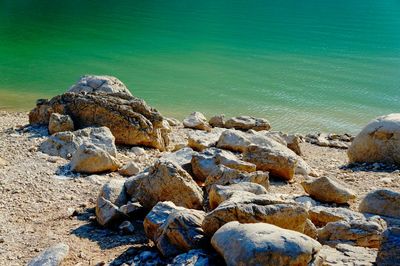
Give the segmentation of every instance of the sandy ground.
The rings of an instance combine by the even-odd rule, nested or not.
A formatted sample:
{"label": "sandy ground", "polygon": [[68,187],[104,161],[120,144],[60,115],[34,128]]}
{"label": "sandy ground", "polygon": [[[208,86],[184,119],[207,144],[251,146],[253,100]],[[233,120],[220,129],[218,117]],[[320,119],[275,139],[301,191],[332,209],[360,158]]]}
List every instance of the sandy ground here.
{"label": "sandy ground", "polygon": [[[46,129],[20,130],[22,126],[28,123],[27,114],[0,112],[0,157],[8,162],[6,166],[0,166],[0,265],[24,265],[46,248],[61,241],[69,245],[71,251],[62,265],[102,265],[102,262],[118,265],[132,258],[138,251],[151,245],[144,236],[140,222],[135,224],[136,234],[127,236],[99,227],[94,221],[95,200],[101,185],[109,179],[118,176],[117,172],[98,176],[77,176],[64,179],[58,174],[67,161],[63,159],[46,155],[37,150],[38,145],[46,138]],[[356,200],[349,207],[356,210],[361,197],[370,191],[378,188],[388,188],[400,192],[400,172],[393,167],[383,168],[369,166],[347,167],[346,151],[332,148],[320,147],[306,143],[301,143],[305,160],[321,174],[336,177],[347,183],[348,187],[356,191],[358,196]],[[136,160],[144,167],[150,165],[159,154],[152,149],[142,158],[137,158],[124,147],[119,147],[119,160]],[[296,194],[305,194],[299,183],[303,177],[296,176],[296,182],[289,184],[273,181],[269,191]]]}

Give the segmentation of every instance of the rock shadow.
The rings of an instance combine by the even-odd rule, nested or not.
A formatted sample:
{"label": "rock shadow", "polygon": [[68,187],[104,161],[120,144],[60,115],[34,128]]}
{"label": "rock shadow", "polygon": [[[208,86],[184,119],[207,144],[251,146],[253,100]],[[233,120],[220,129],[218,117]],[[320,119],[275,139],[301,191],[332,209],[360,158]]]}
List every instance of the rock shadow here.
{"label": "rock shadow", "polygon": [[368,172],[385,173],[389,173],[396,172],[396,171],[400,172],[400,165],[391,164],[379,163],[351,163],[346,165],[343,165],[339,168],[342,170],[349,170],[355,172]]}

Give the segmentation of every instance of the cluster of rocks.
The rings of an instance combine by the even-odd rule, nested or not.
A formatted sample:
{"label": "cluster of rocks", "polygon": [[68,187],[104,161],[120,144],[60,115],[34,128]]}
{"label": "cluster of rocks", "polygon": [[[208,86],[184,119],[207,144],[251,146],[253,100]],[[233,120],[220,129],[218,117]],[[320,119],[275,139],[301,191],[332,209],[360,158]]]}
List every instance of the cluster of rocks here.
{"label": "cluster of rocks", "polygon": [[350,146],[354,138],[355,137],[350,134],[346,133],[347,134],[338,134],[317,133],[313,134],[307,134],[304,138],[306,142],[320,146],[325,147],[329,147],[343,149],[348,149]]}
{"label": "cluster of rocks", "polygon": [[[40,100],[30,115],[31,124],[47,125],[51,136],[40,145],[41,151],[53,156],[59,156],[69,160],[71,170],[82,173],[98,173],[118,170],[122,177],[110,179],[100,190],[96,204],[96,220],[102,226],[128,234],[135,232],[135,223],[142,222],[146,236],[158,251],[145,251],[133,258],[128,264],[135,265],[273,265],[326,265],[326,261],[345,262],[345,252],[367,254],[366,258],[374,257],[368,249],[379,249],[378,260],[382,265],[392,265],[399,260],[399,229],[392,225],[400,225],[400,193],[388,190],[377,190],[370,193],[361,201],[358,212],[346,208],[358,195],[347,185],[331,176],[321,176],[301,158],[300,136],[270,131],[271,125],[264,119],[245,116],[235,117],[226,120],[223,116],[212,117],[209,121],[198,111],[183,120],[183,127],[192,129],[181,145],[170,145],[174,138],[169,133],[172,127],[181,127],[181,123],[173,119],[167,119],[143,101],[131,95],[128,89],[116,78],[105,76],[84,76],[66,93],[49,100]],[[376,124],[374,133],[365,130],[357,136],[348,151],[350,162],[371,162],[370,158],[378,162],[400,163],[398,155],[400,125],[398,117],[389,116],[384,119],[394,121],[389,127],[391,131],[397,126],[396,133],[388,133]],[[132,162],[123,165],[119,162],[116,144],[148,146],[165,152],[149,167],[142,171]],[[293,183],[297,174],[302,176],[305,195],[278,194],[270,191],[269,176]],[[319,135],[316,139],[323,144],[322,138],[329,139],[328,146],[344,148],[340,143],[350,143],[352,136],[323,136]],[[135,148],[138,153],[146,151]]]}

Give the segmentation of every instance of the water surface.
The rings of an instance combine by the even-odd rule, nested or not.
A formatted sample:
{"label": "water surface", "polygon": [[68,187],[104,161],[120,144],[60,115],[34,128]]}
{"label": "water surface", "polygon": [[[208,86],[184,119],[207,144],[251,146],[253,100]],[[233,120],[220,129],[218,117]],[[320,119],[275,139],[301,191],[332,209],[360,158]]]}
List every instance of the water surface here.
{"label": "water surface", "polygon": [[229,116],[246,114],[269,118],[275,129],[295,132],[328,131],[353,133],[375,116],[400,111],[400,1],[344,0],[331,1],[311,0],[306,1],[226,0],[215,1],[169,0],[148,1],[108,0],[65,1],[43,0],[0,0],[0,109],[27,110],[32,108],[37,98],[49,97],[63,92],[81,75],[86,73],[115,75],[129,87],[134,95],[142,98],[166,115],[181,118],[195,109],[209,115],[223,113]]}

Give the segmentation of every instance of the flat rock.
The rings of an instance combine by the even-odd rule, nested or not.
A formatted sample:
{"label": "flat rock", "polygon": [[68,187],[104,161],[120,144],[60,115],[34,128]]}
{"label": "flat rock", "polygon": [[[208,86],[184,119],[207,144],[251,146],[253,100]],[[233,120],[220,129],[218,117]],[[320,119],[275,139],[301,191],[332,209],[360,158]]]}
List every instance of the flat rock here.
{"label": "flat rock", "polygon": [[333,246],[337,245],[339,243],[346,243],[357,246],[367,247],[374,248],[378,248],[380,245],[382,237],[382,234],[386,228],[386,224],[382,219],[376,218],[378,219],[368,219],[345,221],[344,220],[335,222],[331,222],[327,224],[322,228],[318,230],[318,238],[319,242]]}
{"label": "flat rock", "polygon": [[202,151],[211,147],[215,146],[220,136],[224,130],[225,129],[218,128],[214,128],[209,131],[195,131],[197,130],[189,131],[187,132],[188,142],[188,146],[197,151]]}
{"label": "flat rock", "polygon": [[270,123],[266,119],[262,118],[257,118],[249,116],[240,116],[236,117],[233,117],[229,119],[224,123],[224,127],[228,128],[232,128],[245,131],[251,129],[257,131],[265,130],[269,130],[271,127]]}
{"label": "flat rock", "polygon": [[381,162],[389,164],[400,164],[400,113],[395,113],[379,117],[373,120],[366,126],[363,129],[354,139],[348,151],[349,163],[358,162]]}
{"label": "flat rock", "polygon": [[304,189],[311,197],[320,201],[327,202],[332,202],[340,204],[348,203],[351,200],[356,198],[355,192],[350,189],[346,187],[346,185],[342,183],[338,180],[334,178],[325,176],[319,178],[307,180],[301,183]]}
{"label": "flat rock", "polygon": [[83,173],[92,174],[118,170],[120,165],[117,159],[111,155],[106,151],[99,147],[91,144],[82,144],[72,156],[70,164],[71,170],[76,172]]}
{"label": "flat rock", "polygon": [[364,197],[359,206],[359,211],[369,213],[387,216],[395,218],[400,219],[400,193],[391,190],[385,189],[381,189],[370,192]]}
{"label": "flat rock", "polygon": [[158,160],[146,171],[128,179],[125,184],[128,194],[134,199],[142,204],[145,208],[150,209],[160,201],[171,201],[176,205],[192,209],[202,209],[203,198],[203,194],[201,189],[187,172],[180,166],[174,162],[162,160]]}
{"label": "flat rock", "polygon": [[120,168],[118,172],[122,175],[125,176],[132,176],[138,173],[139,173],[140,169],[138,165],[134,162],[129,162],[126,164],[121,168]]}
{"label": "flat rock", "polygon": [[339,244],[334,247],[331,247],[327,245],[323,245],[322,249],[320,251],[320,256],[324,258],[323,266],[335,266],[339,265],[344,266],[357,266],[355,265],[364,266],[373,266],[375,261],[377,252],[376,249],[367,248],[363,247],[359,247],[346,244]]}
{"label": "flat rock", "polygon": [[328,223],[330,222],[334,222],[344,220],[342,221],[360,220],[365,219],[365,216],[361,213],[350,210],[351,209],[342,208],[318,206],[315,206],[310,208],[308,212],[311,220],[315,225],[320,226],[324,226]]}
{"label": "flat rock", "polygon": [[59,243],[59,244],[52,246],[45,250],[27,264],[29,266],[59,266],[67,255],[68,255],[69,250],[69,246],[68,245],[63,243]]}
{"label": "flat rock", "polygon": [[223,202],[215,209],[207,214],[202,225],[205,233],[210,236],[216,232],[222,225],[232,221],[237,221],[243,223],[258,223],[260,222],[269,223],[288,229],[298,231],[303,233],[308,215],[307,210],[302,206],[292,201],[284,200],[277,196],[271,194],[261,195],[252,195],[247,197],[241,194],[237,196],[233,195],[230,199]]}
{"label": "flat rock", "polygon": [[126,94],[132,96],[131,92],[128,89],[120,80],[115,77],[111,76],[86,75],[85,75],[84,75],[72,86],[70,88],[67,92],[80,93],[91,93],[95,92],[114,93],[119,93]]}
{"label": "flat rock", "polygon": [[209,130],[210,128],[207,122],[207,120],[203,114],[199,112],[193,112],[187,117],[183,120],[183,123],[184,127],[195,129],[204,130]]}
{"label": "flat rock", "polygon": [[311,265],[317,257],[317,254],[321,248],[321,245],[313,239],[300,233],[293,231],[284,229],[267,223],[245,224],[241,224],[237,222],[231,222],[226,224],[217,231],[212,238],[211,242],[213,247],[224,257],[225,261],[228,266],[235,265],[270,265],[276,266],[280,265],[284,266],[291,265]]}
{"label": "flat rock", "polygon": [[383,235],[382,242],[377,256],[377,260],[376,261],[377,265],[384,265],[388,266],[395,265],[400,265],[400,227],[393,227],[388,229],[383,233]]}
{"label": "flat rock", "polygon": [[158,111],[150,107],[141,99],[122,93],[96,93],[80,94],[68,92],[54,97],[50,100],[42,100],[37,102],[37,106],[30,112],[29,117],[30,124],[48,125],[51,114],[56,112],[65,115],[69,115],[77,128],[83,128],[93,126],[105,126],[109,128],[114,136],[116,143],[127,145],[140,145],[147,146],[163,150],[167,148],[169,141],[168,134],[170,129],[163,117]]}
{"label": "flat rock", "polygon": [[52,156],[59,156],[69,160],[72,156],[82,144],[89,144],[94,145],[102,149],[108,153],[112,156],[116,157],[117,152],[115,144],[115,139],[110,130],[106,127],[91,127],[83,129],[72,132],[63,132],[57,133],[51,136],[40,145],[40,149],[42,152]]}
{"label": "flat rock", "polygon": [[218,205],[226,200],[230,199],[235,193],[239,193],[244,194],[248,196],[256,195],[267,194],[266,188],[258,184],[249,182],[240,182],[240,183],[228,185],[229,186],[217,185],[212,185],[209,191],[208,198],[209,204],[211,209],[215,209]]}
{"label": "flat rock", "polygon": [[66,115],[62,115],[57,113],[52,113],[50,117],[49,122],[48,129],[50,134],[67,131],[74,131],[74,125],[72,120],[70,116]]}

